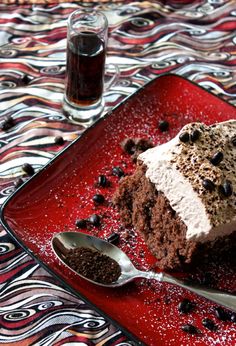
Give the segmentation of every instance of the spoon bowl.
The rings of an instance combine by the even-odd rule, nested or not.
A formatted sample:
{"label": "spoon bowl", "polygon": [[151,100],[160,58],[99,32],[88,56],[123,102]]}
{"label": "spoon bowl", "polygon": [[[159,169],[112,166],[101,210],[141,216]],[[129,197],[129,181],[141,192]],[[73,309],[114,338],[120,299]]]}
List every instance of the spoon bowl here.
{"label": "spoon bowl", "polygon": [[[104,240],[90,235],[78,232],[62,232],[55,235],[52,240],[52,249],[60,261],[64,263],[67,267],[78,275],[94,284],[105,287],[109,287],[113,288],[125,285],[136,278],[140,278],[153,279],[158,281],[176,285],[186,289],[212,301],[222,305],[236,312],[236,296],[229,293],[201,286],[192,285],[180,279],[175,278],[175,277],[165,273],[158,273],[151,271],[141,271],[135,268],[128,256],[120,249],[116,246]],[[118,279],[114,282],[106,284],[91,280],[71,268],[66,262],[66,256],[71,249],[79,248],[80,247],[89,248],[107,256],[116,261],[119,265],[121,270],[121,274]]]}
{"label": "spoon bowl", "polygon": [[[60,261],[62,261],[64,264],[78,275],[87,280],[95,284],[106,287],[116,287],[121,286],[131,281],[136,277],[137,277],[139,272],[134,266],[127,255],[124,252],[114,245],[106,241],[96,237],[84,233],[74,232],[62,232],[55,235],[52,240],[52,247],[54,252]],[[82,247],[89,248],[93,250],[97,251],[115,260],[119,265],[121,270],[121,274],[116,282],[105,284],[101,283],[90,279],[82,275],[73,269],[67,264],[66,260],[66,256],[69,251],[78,247]]]}

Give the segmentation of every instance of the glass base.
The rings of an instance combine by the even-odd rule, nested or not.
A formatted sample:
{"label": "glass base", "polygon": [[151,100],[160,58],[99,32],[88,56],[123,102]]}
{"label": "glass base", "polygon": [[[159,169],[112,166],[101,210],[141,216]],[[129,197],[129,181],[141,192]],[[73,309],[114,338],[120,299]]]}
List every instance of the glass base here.
{"label": "glass base", "polygon": [[64,110],[66,116],[75,123],[81,124],[85,124],[92,123],[99,118],[102,113],[103,112],[105,103],[103,98],[98,102],[92,106],[84,107],[75,106],[71,104],[67,101],[66,97],[64,95],[63,104],[63,112]]}

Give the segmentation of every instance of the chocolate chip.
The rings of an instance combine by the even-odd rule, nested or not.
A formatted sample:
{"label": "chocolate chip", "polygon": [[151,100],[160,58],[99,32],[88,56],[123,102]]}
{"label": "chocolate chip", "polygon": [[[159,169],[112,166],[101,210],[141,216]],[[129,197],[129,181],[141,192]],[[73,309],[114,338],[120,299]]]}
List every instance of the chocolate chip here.
{"label": "chocolate chip", "polygon": [[184,143],[190,142],[189,141],[190,137],[188,132],[184,132],[179,135],[179,140]]}
{"label": "chocolate chip", "polygon": [[112,169],[112,174],[119,177],[120,178],[124,176],[124,171],[118,166],[114,167]]}
{"label": "chocolate chip", "polygon": [[27,175],[32,176],[35,172],[34,168],[28,163],[24,163],[22,166],[22,169]]}
{"label": "chocolate chip", "polygon": [[236,323],[236,313],[232,313],[230,317],[230,321],[234,323]]}
{"label": "chocolate chip", "polygon": [[153,143],[148,139],[142,138],[139,138],[135,139],[135,151],[142,152],[146,151],[148,149],[153,147]]}
{"label": "chocolate chip", "polygon": [[121,236],[117,233],[112,233],[107,239],[107,241],[115,245],[119,243],[120,237]]}
{"label": "chocolate chip", "polygon": [[202,181],[202,185],[206,190],[210,191],[210,192],[214,190],[215,186],[215,184],[209,179],[205,179]]}
{"label": "chocolate chip", "polygon": [[212,331],[213,331],[217,330],[217,326],[216,325],[212,320],[208,318],[204,318],[202,321],[203,326],[208,329]]}
{"label": "chocolate chip", "polygon": [[12,117],[10,116],[9,116],[5,118],[1,125],[1,129],[4,131],[6,131],[13,127],[14,125],[14,121]]}
{"label": "chocolate chip", "polygon": [[150,148],[153,147],[153,143],[148,139],[144,138],[126,138],[121,142],[121,146],[124,151],[130,155],[138,155],[142,152],[145,151]]}
{"label": "chocolate chip", "polygon": [[213,284],[214,282],[214,280],[211,273],[206,272],[202,278],[201,280],[201,284],[205,286],[209,286]]}
{"label": "chocolate chip", "polygon": [[215,307],[215,314],[218,319],[222,321],[226,321],[229,320],[229,316],[227,312],[223,309],[221,307],[217,307],[216,309]]}
{"label": "chocolate chip", "polygon": [[189,333],[190,334],[198,334],[199,332],[198,330],[195,326],[188,324],[181,326],[181,329],[185,332]]}
{"label": "chocolate chip", "polygon": [[94,200],[92,201],[98,204],[102,204],[105,200],[104,196],[101,194],[95,194],[92,199]]}
{"label": "chocolate chip", "polygon": [[230,197],[232,195],[233,191],[232,185],[230,181],[226,180],[223,184],[224,185],[220,185],[219,188],[219,192],[222,196],[226,197]]}
{"label": "chocolate chip", "polygon": [[169,128],[169,122],[165,120],[160,120],[162,121],[159,121],[158,125],[158,129],[162,132],[164,132],[168,130]]}
{"label": "chocolate chip", "polygon": [[211,163],[215,166],[219,164],[223,159],[223,154],[222,152],[218,152],[214,154],[210,160]]}
{"label": "chocolate chip", "polygon": [[108,185],[108,181],[105,175],[100,175],[98,176],[98,180],[97,182],[98,186],[105,187]]}
{"label": "chocolate chip", "polygon": [[75,223],[76,227],[84,229],[82,228],[86,228],[87,224],[87,221],[84,219],[77,219]]}
{"label": "chocolate chip", "polygon": [[184,299],[179,303],[178,308],[179,312],[182,313],[188,313],[193,310],[194,306],[194,305],[190,300],[185,298],[186,299]]}
{"label": "chocolate chip", "polygon": [[62,136],[56,136],[54,139],[54,143],[59,145],[63,145],[64,144],[64,140]]}
{"label": "chocolate chip", "polygon": [[30,78],[25,74],[21,80],[22,81],[24,85],[26,85],[30,82]]}
{"label": "chocolate chip", "polygon": [[236,136],[233,136],[232,141],[233,146],[236,146]]}
{"label": "chocolate chip", "polygon": [[121,146],[124,151],[130,155],[132,155],[135,151],[135,145],[136,147],[134,139],[130,138],[127,138],[125,139],[121,142]]}
{"label": "chocolate chip", "polygon": [[199,138],[201,133],[200,131],[196,129],[196,130],[193,131],[190,135],[190,139],[192,142],[196,142]]}
{"label": "chocolate chip", "polygon": [[90,216],[90,217],[86,220],[94,226],[99,226],[100,224],[100,216],[96,214],[94,214]]}
{"label": "chocolate chip", "polygon": [[232,195],[233,191],[232,185],[230,181],[228,180],[226,180],[223,185],[224,191],[225,196],[228,197]]}
{"label": "chocolate chip", "polygon": [[15,189],[16,188],[20,187],[23,183],[23,180],[20,178],[18,179],[14,182]]}

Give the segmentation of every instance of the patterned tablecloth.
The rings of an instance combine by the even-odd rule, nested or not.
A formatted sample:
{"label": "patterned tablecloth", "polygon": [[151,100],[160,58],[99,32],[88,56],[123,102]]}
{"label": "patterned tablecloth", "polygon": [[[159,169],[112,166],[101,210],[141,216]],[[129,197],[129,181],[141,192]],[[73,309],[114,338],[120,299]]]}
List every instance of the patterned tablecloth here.
{"label": "patterned tablecloth", "polygon": [[[64,86],[65,64],[66,22],[69,14],[77,8],[91,6],[87,3],[64,3],[40,5],[36,4],[26,5],[9,5],[12,1],[7,1],[8,5],[0,4],[0,120],[2,125],[6,116],[11,116],[15,122],[9,130],[0,130],[0,204],[15,190],[14,184],[21,176],[25,181],[21,165],[26,162],[32,164],[36,171],[40,169],[57,153],[70,142],[80,135],[83,129],[69,122],[60,110]],[[105,12],[109,21],[109,43],[107,61],[119,65],[121,72],[119,81],[106,95],[106,111],[115,105],[156,76],[168,72],[179,74],[195,82],[233,104],[236,103],[236,2],[232,0],[203,0],[199,1],[177,0],[167,1],[144,1],[102,2],[92,5]],[[86,304],[67,291],[48,273],[18,246],[1,227],[0,237],[0,345],[60,345],[74,342],[78,345],[131,345],[129,337]],[[65,143],[60,145],[54,142],[55,136],[63,136]],[[224,345],[213,341],[212,345]]]}

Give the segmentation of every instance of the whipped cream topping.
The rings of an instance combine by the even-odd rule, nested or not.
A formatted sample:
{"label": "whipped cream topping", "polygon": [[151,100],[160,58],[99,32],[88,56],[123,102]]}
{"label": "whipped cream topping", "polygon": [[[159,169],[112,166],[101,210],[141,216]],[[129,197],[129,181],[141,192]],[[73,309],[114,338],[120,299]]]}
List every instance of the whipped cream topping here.
{"label": "whipped cream topping", "polygon": [[146,176],[156,187],[156,189],[164,194],[169,201],[170,205],[180,217],[187,227],[186,239],[190,240],[194,240],[202,242],[215,240],[218,237],[227,235],[236,230],[236,120],[230,120],[222,123],[207,126],[201,123],[191,123],[183,127],[179,134],[170,141],[164,144],[150,149],[139,155],[138,159],[142,161],[147,166]]}

